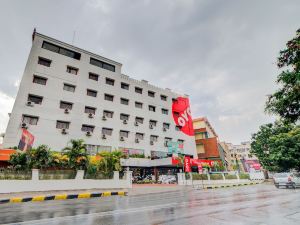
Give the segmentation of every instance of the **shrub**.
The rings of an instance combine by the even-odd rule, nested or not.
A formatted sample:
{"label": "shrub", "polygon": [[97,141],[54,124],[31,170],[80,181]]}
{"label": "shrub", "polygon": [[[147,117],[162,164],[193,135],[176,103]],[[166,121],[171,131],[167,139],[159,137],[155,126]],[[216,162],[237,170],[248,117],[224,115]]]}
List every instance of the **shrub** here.
{"label": "shrub", "polygon": [[229,179],[227,180],[233,179],[237,179],[237,176],[232,174],[225,174],[225,179]]}
{"label": "shrub", "polygon": [[239,174],[240,179],[250,179],[250,175],[248,174],[240,173],[242,174]]}
{"label": "shrub", "polygon": [[210,179],[213,180],[223,180],[223,178],[222,174],[210,174]]}
{"label": "shrub", "polygon": [[192,175],[192,179],[195,180],[208,180],[208,178],[207,174],[203,174],[193,173]]}

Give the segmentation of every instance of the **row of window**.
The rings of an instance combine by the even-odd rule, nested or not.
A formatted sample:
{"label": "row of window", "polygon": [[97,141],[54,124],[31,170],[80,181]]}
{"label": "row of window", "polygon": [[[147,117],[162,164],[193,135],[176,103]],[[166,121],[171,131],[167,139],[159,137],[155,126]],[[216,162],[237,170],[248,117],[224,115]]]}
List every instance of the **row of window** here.
{"label": "row of window", "polygon": [[[33,95],[34,94],[29,94],[27,99],[27,103],[42,104],[43,100],[43,96]],[[70,109],[71,110],[73,106],[73,103],[64,101],[61,101],[61,108],[66,108]],[[114,100],[114,96],[109,94],[104,94],[104,100],[113,102]],[[95,97],[97,96],[97,92],[93,90],[87,89],[87,96]],[[129,99],[124,98],[120,98],[120,103],[124,105],[129,105]],[[138,108],[142,109],[143,107],[143,103],[141,102],[137,102],[136,100],[135,105],[135,107]],[[156,112],[156,106],[150,105],[148,105],[148,110],[154,112]],[[169,110],[164,108],[162,108],[161,111],[162,114],[167,115],[169,114]],[[64,86],[64,90],[71,88],[68,86]],[[97,109],[93,107],[89,107],[94,109],[95,112],[96,110]],[[63,103],[63,107],[62,106]]]}
{"label": "row of window", "polygon": [[[72,50],[67,49],[51,43],[44,41],[42,45],[42,48],[46,49],[53,52],[72,58],[79,60],[80,60],[81,56],[81,54]],[[90,57],[90,64],[96,66],[110,71],[115,72],[115,66],[111,64],[98,60],[94,58]],[[50,60],[50,64],[48,61],[47,65],[49,64],[50,67],[51,62]]]}
{"label": "row of window", "polygon": [[[25,115],[23,115],[23,123],[26,123],[32,125],[37,125],[38,121],[39,118],[35,116]],[[103,120],[106,120],[106,118],[113,118],[114,112],[105,110],[103,112]],[[124,124],[127,124],[130,117],[130,115],[122,113],[120,115],[120,120],[123,121]],[[95,113],[94,108],[89,107],[85,107],[85,113],[89,114],[89,117],[93,117],[94,113]],[[135,117],[135,126],[139,126],[139,124],[143,124],[144,122],[144,118],[140,117]],[[149,120],[149,128],[152,129],[156,127],[157,127],[158,122],[155,120]],[[169,123],[163,123],[162,125],[163,131],[166,131],[171,128]],[[65,104],[65,102],[61,102],[60,105],[61,108],[67,110],[69,110],[68,105]],[[175,130],[179,132],[180,128],[179,126],[175,126]],[[68,126],[69,122],[66,122],[66,126]],[[70,127],[63,127],[67,129]]]}
{"label": "row of window", "polygon": [[[23,117],[22,122],[26,124],[36,125],[38,121],[38,117],[23,115]],[[70,122],[66,121],[62,121],[58,120],[57,122],[56,120],[56,128],[59,129],[65,129],[65,130],[69,129],[70,125]],[[81,131],[86,132],[93,133],[95,128],[95,126],[91,125],[83,124],[81,128]],[[103,127],[102,130],[102,135],[109,136],[111,136],[113,132],[113,129],[111,128],[107,128]],[[120,138],[128,138],[130,132],[125,130],[120,130],[119,132]],[[145,135],[146,134],[137,132],[136,134],[135,132],[135,139],[138,140],[144,140],[144,137]],[[155,142],[159,141],[158,140],[158,136],[156,135],[150,135],[150,141]],[[166,137],[163,139],[166,141],[172,141],[172,138]],[[178,139],[178,143],[181,144],[183,144],[184,140]]]}
{"label": "row of window", "polygon": [[[39,76],[34,75],[33,82],[36,83],[43,85],[46,85],[47,81],[47,78]],[[39,56],[38,63],[39,64],[46,66],[50,66],[51,62],[51,60],[40,57]],[[78,74],[79,69],[74,67],[68,66],[66,72],[76,75]],[[100,75],[93,73],[89,73],[89,77],[88,78],[95,81],[98,81]],[[115,80],[110,78],[106,78],[104,82],[108,85],[114,86],[115,84]],[[130,85],[127,83],[121,82],[121,88],[125,90],[129,90]],[[135,92],[139,94],[143,94],[143,88],[137,87],[134,88]],[[148,91],[148,96],[153,98],[157,95],[156,94],[154,91]],[[167,96],[162,94],[161,93],[160,98],[162,101],[167,101]],[[67,84],[67,85],[72,87],[72,91],[75,92],[76,85],[75,87],[75,85]]]}

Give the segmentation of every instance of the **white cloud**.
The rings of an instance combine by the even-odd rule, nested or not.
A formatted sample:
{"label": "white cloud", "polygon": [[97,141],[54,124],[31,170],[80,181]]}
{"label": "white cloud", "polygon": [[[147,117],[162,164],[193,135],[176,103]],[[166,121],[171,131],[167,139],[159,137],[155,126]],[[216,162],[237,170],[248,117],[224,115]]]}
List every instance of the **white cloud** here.
{"label": "white cloud", "polygon": [[12,109],[14,102],[14,98],[10,97],[7,95],[1,92],[0,93],[0,133],[1,133],[5,132],[9,118],[8,113],[9,113],[13,110]]}

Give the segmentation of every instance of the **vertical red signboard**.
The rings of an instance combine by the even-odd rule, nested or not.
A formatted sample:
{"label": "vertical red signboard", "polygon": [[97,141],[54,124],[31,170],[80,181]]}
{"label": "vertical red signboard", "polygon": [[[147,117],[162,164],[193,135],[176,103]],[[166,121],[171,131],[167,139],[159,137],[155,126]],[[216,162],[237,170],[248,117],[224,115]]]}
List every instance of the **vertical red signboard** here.
{"label": "vertical red signboard", "polygon": [[184,159],[184,166],[185,172],[191,172],[191,165],[190,156],[185,156]]}

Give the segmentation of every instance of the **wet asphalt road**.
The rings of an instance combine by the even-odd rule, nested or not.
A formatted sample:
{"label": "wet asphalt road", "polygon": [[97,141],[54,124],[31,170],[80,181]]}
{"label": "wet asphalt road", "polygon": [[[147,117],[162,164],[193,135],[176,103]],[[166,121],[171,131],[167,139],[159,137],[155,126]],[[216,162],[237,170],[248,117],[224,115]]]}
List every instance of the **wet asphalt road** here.
{"label": "wet asphalt road", "polygon": [[150,224],[154,225],[163,224],[200,224],[208,225],[213,224],[246,224],[269,225],[300,224],[300,189],[295,190],[289,189],[276,189],[273,185],[262,184],[258,185],[232,188],[207,190],[177,191],[147,195],[132,196],[124,197],[117,196],[113,197],[78,200],[50,201],[46,202],[11,204],[0,205],[0,224],[26,224],[30,225],[39,224],[48,225],[57,224],[104,225],[115,224],[119,225],[140,224]]}

